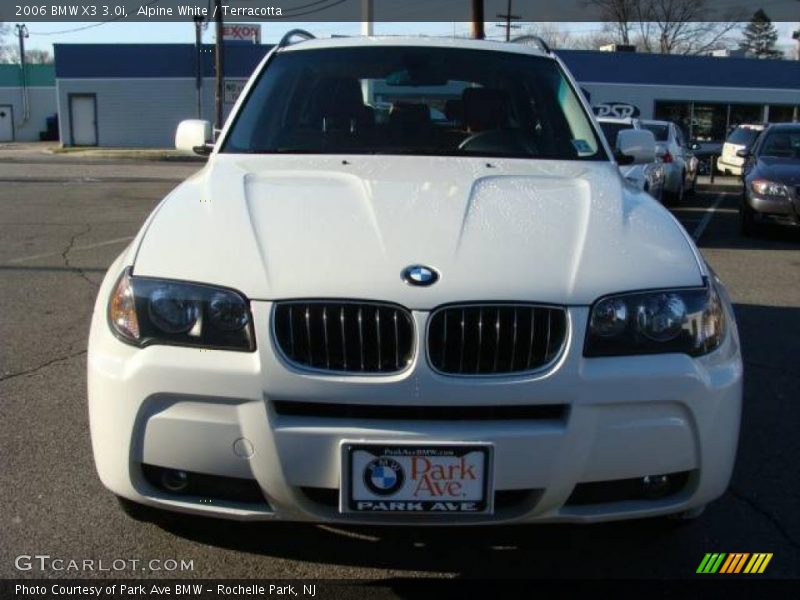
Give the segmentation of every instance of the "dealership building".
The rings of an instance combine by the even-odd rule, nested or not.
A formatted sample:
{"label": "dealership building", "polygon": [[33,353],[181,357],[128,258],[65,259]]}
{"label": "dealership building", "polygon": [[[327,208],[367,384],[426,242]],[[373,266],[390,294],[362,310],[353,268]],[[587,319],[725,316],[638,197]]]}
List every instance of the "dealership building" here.
{"label": "dealership building", "polygon": [[[199,117],[213,122],[215,111],[214,45],[203,45],[199,54],[193,44],[135,44],[125,45],[81,44],[55,44],[56,101],[58,106],[61,143],[66,146],[145,147],[172,147],[177,124],[184,119]],[[268,50],[268,45],[226,45],[224,57],[225,75],[224,107],[226,116],[245,82]],[[198,74],[201,83],[198,103]]]}
{"label": "dealership building", "polygon": [[15,64],[1,64],[0,69],[0,142],[25,141],[36,141],[47,137],[48,129],[55,135],[57,105],[55,94],[55,77],[53,65],[27,65],[24,78],[20,66]]}
{"label": "dealership building", "polygon": [[[60,139],[64,146],[91,145],[114,147],[171,147],[178,122],[188,118],[214,119],[214,46],[203,46],[199,57],[193,44],[55,44],[55,100],[59,117]],[[702,141],[722,141],[730,126],[743,122],[796,121],[800,118],[800,61],[568,50],[556,51],[568,66],[595,107],[601,111],[632,111],[641,117],[673,120],[683,127],[688,137]],[[256,44],[231,44],[225,48],[225,110],[227,114],[243,85],[271,46]],[[198,72],[201,82],[198,108]]]}

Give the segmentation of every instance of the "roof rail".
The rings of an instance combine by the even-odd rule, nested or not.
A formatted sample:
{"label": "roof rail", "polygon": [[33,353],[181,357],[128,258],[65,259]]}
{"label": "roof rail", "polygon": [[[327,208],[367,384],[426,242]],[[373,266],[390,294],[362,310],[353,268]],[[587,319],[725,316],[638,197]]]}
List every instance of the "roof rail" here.
{"label": "roof rail", "polygon": [[535,35],[522,35],[510,40],[512,43],[516,43],[529,44],[532,42],[538,44],[542,50],[551,55],[552,51],[548,44],[539,36]]}
{"label": "roof rail", "polygon": [[302,37],[304,41],[308,40],[315,39],[315,36],[307,31],[302,29],[294,29],[287,32],[280,40],[277,45],[278,48],[282,48],[291,45],[292,38],[297,37]]}

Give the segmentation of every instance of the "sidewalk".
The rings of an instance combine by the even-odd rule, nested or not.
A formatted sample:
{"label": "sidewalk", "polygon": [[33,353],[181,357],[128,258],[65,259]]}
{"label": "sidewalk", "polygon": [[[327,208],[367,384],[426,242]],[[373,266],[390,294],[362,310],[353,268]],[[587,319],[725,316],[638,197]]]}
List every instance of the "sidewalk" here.
{"label": "sidewalk", "polygon": [[0,162],[9,161],[29,161],[33,159],[66,160],[66,159],[155,161],[185,162],[190,163],[202,163],[206,161],[206,157],[184,153],[173,149],[163,148],[113,148],[91,147],[72,147],[62,148],[59,142],[17,142],[0,144]]}

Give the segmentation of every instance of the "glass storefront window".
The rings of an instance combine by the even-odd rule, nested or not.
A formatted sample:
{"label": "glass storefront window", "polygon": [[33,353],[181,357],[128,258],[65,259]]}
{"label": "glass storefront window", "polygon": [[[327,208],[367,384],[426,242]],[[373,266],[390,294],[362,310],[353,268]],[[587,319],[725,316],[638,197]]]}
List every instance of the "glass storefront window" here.
{"label": "glass storefront window", "polygon": [[784,122],[790,122],[794,121],[798,118],[798,114],[795,111],[795,107],[791,105],[769,105],[769,115],[768,120],[773,123]]}
{"label": "glass storefront window", "polygon": [[742,104],[732,104],[730,108],[730,113],[729,130],[741,124],[761,124],[764,120],[764,109],[763,105]]}
{"label": "glass storefront window", "polygon": [[[728,134],[740,124],[759,124],[765,121],[765,106],[760,104],[695,103],[688,101],[667,101],[657,100],[654,106],[654,119],[659,120],[667,120],[676,123],[682,130],[687,139],[702,142],[723,142]],[[769,105],[768,122],[791,122],[800,120],[800,106],[788,105]]]}
{"label": "glass storefront window", "polygon": [[665,120],[674,122],[680,127],[687,138],[690,137],[691,114],[692,102],[655,101],[654,119],[659,120]]}
{"label": "glass storefront window", "polygon": [[692,125],[692,138],[699,141],[719,141],[725,139],[727,132],[728,104],[695,103],[694,107]]}

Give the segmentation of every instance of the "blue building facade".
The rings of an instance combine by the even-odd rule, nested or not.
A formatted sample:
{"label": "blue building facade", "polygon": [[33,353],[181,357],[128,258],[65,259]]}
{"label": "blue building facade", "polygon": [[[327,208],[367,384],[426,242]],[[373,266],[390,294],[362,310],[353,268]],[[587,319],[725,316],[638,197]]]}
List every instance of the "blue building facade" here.
{"label": "blue building facade", "polygon": [[[62,144],[137,147],[171,147],[176,126],[184,118],[214,119],[214,46],[203,46],[200,55],[201,90],[198,110],[196,47],[190,44],[137,44],[133,45],[59,44],[55,46],[56,87]],[[624,104],[634,107],[641,117],[671,119],[683,127],[688,137],[704,141],[722,140],[730,126],[743,122],[798,120],[800,101],[800,61],[768,60],[566,50],[556,51],[595,105]],[[271,47],[266,45],[231,45],[225,48],[225,111],[229,111],[247,79]]]}

